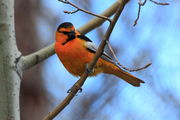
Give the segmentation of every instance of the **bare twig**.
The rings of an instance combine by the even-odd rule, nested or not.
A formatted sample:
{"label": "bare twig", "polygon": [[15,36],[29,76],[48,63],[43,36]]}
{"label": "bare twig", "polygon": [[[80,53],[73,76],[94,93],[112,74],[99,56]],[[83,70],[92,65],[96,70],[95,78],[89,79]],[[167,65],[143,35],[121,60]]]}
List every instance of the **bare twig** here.
{"label": "bare twig", "polygon": [[134,22],[134,26],[133,24],[134,27],[137,23],[139,19],[141,10],[141,7],[145,5],[147,1],[148,0],[144,0],[144,2],[141,2],[141,0],[139,0],[138,5],[139,5],[138,9],[138,13],[137,17]]}
{"label": "bare twig", "polygon": [[86,71],[83,73],[79,80],[75,83],[71,89],[72,93],[71,91],[66,98],[50,113],[42,120],[51,120],[60,112],[67,106],[76,94],[81,88],[81,87],[84,83],[89,74],[89,71],[93,71],[92,70],[96,63],[99,58],[102,54],[106,44],[106,41],[108,41],[114,27],[125,5],[127,0],[122,0],[122,3],[119,3],[119,6],[113,19],[106,32],[102,41],[101,42],[101,43],[98,48],[97,52],[96,52],[94,57],[91,63],[89,63],[89,64]]}
{"label": "bare twig", "polygon": [[73,14],[79,11],[79,9],[77,9],[75,10],[70,12],[68,11],[64,11],[64,13],[71,14]]}
{"label": "bare twig", "polygon": [[141,4],[139,5],[144,6],[146,4],[147,0],[144,0],[144,2],[141,2],[141,0],[139,0],[138,4]]}
{"label": "bare twig", "polygon": [[109,42],[108,40],[107,43],[108,47],[112,54],[116,62],[119,66],[125,70],[130,71],[128,72],[133,72],[145,69],[151,65],[153,63],[149,63],[142,67],[135,69],[131,69],[127,68],[121,64],[120,63],[117,58],[114,51]]}
{"label": "bare twig", "polygon": [[65,13],[72,14],[79,11],[82,11],[88,14],[98,17],[102,19],[107,20],[110,22],[111,22],[113,21],[109,18],[108,17],[96,14],[95,14],[91,12],[80,8],[71,2],[67,0],[57,0],[66,4],[68,4],[76,8],[78,10],[70,11],[72,12],[66,11],[63,12]]}
{"label": "bare twig", "polygon": [[[139,0],[138,5],[139,5],[138,9],[138,13],[137,17],[134,22],[134,25],[132,26],[136,26],[137,23],[139,19],[141,10],[141,7],[145,5],[147,1],[148,0],[143,0],[145,1],[143,2],[140,0]],[[153,0],[149,0],[150,1],[154,3],[154,4],[161,5],[169,5],[169,3],[165,3],[157,2]]]}
{"label": "bare twig", "polygon": [[163,3],[152,0],[148,0],[158,5],[169,5],[169,3]]}
{"label": "bare twig", "polygon": [[[106,20],[102,19],[101,19],[97,17],[96,17],[91,20],[86,24],[78,29],[78,30],[81,34],[85,34],[99,26]],[[116,11],[119,6],[118,7],[120,1],[121,3],[121,0],[120,0],[117,1],[107,9],[103,12],[100,14],[100,15],[109,17],[113,15]]]}
{"label": "bare twig", "polygon": [[[144,66],[136,69],[125,69],[127,70],[130,72],[140,71],[141,70],[145,69],[151,65],[153,63],[149,63]],[[120,64],[121,63],[117,64],[120,65]],[[123,67],[122,64],[121,67]],[[126,68],[122,68],[124,69]]]}

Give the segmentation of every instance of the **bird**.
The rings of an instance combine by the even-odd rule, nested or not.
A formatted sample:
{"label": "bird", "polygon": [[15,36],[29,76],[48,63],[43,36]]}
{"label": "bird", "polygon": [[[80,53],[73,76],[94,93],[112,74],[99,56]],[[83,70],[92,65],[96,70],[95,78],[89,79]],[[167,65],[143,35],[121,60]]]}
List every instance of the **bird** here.
{"label": "bird", "polygon": [[[77,31],[71,22],[64,22],[58,26],[55,36],[56,38],[55,47],[55,51],[58,57],[68,72],[77,77],[82,75],[85,71],[87,66],[92,60],[98,48],[89,38]],[[145,83],[144,81],[121,69],[115,61],[105,52],[103,52],[101,56],[98,60],[95,66],[89,76],[95,76],[100,73],[111,74],[116,76],[136,87],[139,87],[141,83]]]}

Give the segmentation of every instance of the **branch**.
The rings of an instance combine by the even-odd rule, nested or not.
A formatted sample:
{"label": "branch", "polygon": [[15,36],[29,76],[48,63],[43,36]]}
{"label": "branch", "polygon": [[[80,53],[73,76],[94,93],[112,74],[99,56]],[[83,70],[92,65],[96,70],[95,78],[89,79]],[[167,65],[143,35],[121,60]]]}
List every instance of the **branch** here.
{"label": "branch", "polygon": [[108,47],[112,54],[117,64],[124,69],[130,72],[140,71],[141,70],[145,69],[151,65],[153,63],[149,63],[142,67],[135,69],[131,69],[127,68],[121,64],[120,63],[117,58],[114,51],[111,46],[109,42],[109,40],[107,43]]}
{"label": "branch", "polygon": [[148,0],[158,5],[169,5],[169,3],[165,3],[157,2],[153,0]]}
{"label": "branch", "polygon": [[[137,18],[135,19],[133,27],[134,25],[135,27],[139,19],[141,10],[141,7],[145,5],[147,1],[148,0],[143,0],[145,1],[143,2],[140,0],[139,0],[138,5],[139,5]],[[169,3],[163,3],[157,2],[153,0],[149,0],[150,1],[154,3],[154,4],[161,5],[169,5]]]}
{"label": "branch", "polygon": [[80,8],[71,2],[67,0],[57,0],[63,3],[68,4],[76,8],[78,10],[75,10],[70,12],[68,11],[64,11],[64,13],[71,14],[75,13],[79,11],[82,11],[88,14],[98,17],[102,19],[107,20],[111,23],[112,22],[111,19],[108,18],[108,17],[101,15],[95,14],[86,10]]}
{"label": "branch", "polygon": [[[26,56],[22,56],[19,61],[17,66],[21,69],[25,70],[30,68],[43,61],[47,58],[54,54],[55,53],[54,48],[54,43],[36,52]],[[104,19],[96,18],[98,17],[94,18],[84,25],[82,27],[78,28],[78,30],[81,34],[85,34],[89,32],[102,24],[105,20]],[[108,16],[112,16],[115,12],[118,6],[120,0],[118,1],[117,1],[107,9],[99,15]],[[36,55],[40,56],[41,57],[37,57],[41,59],[37,59]],[[43,56],[45,57],[42,57]]]}
{"label": "branch", "polygon": [[107,30],[102,41],[101,42],[101,43],[98,48],[97,52],[96,52],[94,57],[91,63],[89,63],[88,67],[87,65],[87,70],[83,73],[79,80],[72,86],[71,91],[65,99],[50,113],[42,120],[51,120],[67,106],[71,101],[77,93],[81,88],[84,83],[90,72],[88,71],[92,71],[98,59],[102,54],[104,50],[106,44],[109,39],[109,38],[116,23],[125,5],[127,1],[128,0],[123,0],[117,4],[119,5],[119,6],[112,21]]}
{"label": "branch", "polygon": [[148,0],[144,0],[143,4],[141,1],[142,0],[139,0],[138,5],[139,5],[137,18],[135,19],[133,27],[134,26],[137,24],[137,23],[139,19],[141,10],[141,7],[144,6],[147,1]]}
{"label": "branch", "polygon": [[75,10],[70,12],[68,11],[64,11],[64,13],[71,14],[73,14],[79,11],[79,9],[77,9]]}
{"label": "branch", "polygon": [[18,66],[23,70],[29,69],[31,67],[37,64],[46,59],[55,53],[54,48],[54,44],[51,44],[51,45],[40,50],[36,52],[26,56],[23,56],[21,57],[19,62],[18,63],[19,65]]}

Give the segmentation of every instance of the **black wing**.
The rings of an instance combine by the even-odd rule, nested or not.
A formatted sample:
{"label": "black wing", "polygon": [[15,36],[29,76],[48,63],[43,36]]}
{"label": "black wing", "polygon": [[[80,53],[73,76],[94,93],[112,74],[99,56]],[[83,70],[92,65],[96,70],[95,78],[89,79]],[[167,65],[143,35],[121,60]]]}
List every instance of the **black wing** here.
{"label": "black wing", "polygon": [[[87,41],[86,44],[87,50],[93,53],[95,53],[96,52],[98,48],[89,38],[84,35],[78,35],[77,37],[83,40]],[[103,59],[116,65],[117,66],[118,66],[114,60],[105,52],[104,51],[101,57]]]}

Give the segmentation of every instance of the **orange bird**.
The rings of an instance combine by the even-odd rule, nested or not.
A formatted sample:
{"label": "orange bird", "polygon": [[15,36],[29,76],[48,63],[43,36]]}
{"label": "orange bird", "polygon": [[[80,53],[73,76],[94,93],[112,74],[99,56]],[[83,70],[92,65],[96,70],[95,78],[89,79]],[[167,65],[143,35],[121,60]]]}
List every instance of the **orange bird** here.
{"label": "orange bird", "polygon": [[[97,49],[97,46],[88,38],[84,35],[82,35],[77,31],[75,29],[72,23],[68,22],[63,22],[65,23],[60,24],[58,28],[57,27],[56,38],[55,47],[55,51],[63,65],[69,72],[75,76],[81,76],[84,72],[86,68],[86,65],[91,62],[94,56]],[[109,55],[105,52],[103,52],[102,56],[99,58],[95,66],[93,71],[90,75],[90,76],[94,76],[100,73],[103,73],[112,74],[124,80],[132,85],[137,87],[141,85],[139,84],[145,82],[127,72],[123,71]]]}

